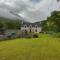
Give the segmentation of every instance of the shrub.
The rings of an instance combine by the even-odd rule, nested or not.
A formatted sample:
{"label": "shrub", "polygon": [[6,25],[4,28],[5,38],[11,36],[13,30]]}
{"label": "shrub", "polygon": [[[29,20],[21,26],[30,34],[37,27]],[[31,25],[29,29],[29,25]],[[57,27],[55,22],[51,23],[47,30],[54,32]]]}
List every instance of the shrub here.
{"label": "shrub", "polygon": [[11,39],[11,35],[9,35],[8,34],[7,39]]}
{"label": "shrub", "polygon": [[27,38],[31,38],[31,36],[27,36]]}
{"label": "shrub", "polygon": [[33,37],[34,38],[38,38],[38,34],[34,34]]}
{"label": "shrub", "polygon": [[51,36],[58,38],[60,38],[60,33],[55,33]]}

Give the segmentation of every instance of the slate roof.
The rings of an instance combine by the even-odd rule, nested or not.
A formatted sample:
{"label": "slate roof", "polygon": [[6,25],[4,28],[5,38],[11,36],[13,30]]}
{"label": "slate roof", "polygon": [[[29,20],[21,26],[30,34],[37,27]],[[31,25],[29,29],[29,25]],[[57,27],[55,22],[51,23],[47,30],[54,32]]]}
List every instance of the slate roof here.
{"label": "slate roof", "polygon": [[28,28],[31,24],[33,26],[31,27],[35,27],[36,24],[39,28],[41,26],[41,22],[30,23],[28,22],[23,22],[21,25],[23,28],[26,24]]}

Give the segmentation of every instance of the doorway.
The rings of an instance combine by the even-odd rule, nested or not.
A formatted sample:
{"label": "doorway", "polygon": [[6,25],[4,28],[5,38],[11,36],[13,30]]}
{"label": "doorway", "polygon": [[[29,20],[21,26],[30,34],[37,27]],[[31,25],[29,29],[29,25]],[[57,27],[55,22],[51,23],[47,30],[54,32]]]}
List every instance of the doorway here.
{"label": "doorway", "polygon": [[30,34],[32,32],[30,28]]}

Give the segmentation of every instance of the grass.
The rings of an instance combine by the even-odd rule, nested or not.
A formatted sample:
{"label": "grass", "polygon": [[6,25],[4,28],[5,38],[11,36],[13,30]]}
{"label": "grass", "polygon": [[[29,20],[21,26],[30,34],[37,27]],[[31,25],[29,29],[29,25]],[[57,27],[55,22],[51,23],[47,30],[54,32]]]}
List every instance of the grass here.
{"label": "grass", "polygon": [[0,42],[0,60],[60,60],[60,38],[55,38],[47,37],[47,35],[43,35],[45,36],[41,35],[41,38],[37,38],[33,39],[34,38],[28,39],[22,39],[24,38],[20,39],[17,39],[5,41]]}

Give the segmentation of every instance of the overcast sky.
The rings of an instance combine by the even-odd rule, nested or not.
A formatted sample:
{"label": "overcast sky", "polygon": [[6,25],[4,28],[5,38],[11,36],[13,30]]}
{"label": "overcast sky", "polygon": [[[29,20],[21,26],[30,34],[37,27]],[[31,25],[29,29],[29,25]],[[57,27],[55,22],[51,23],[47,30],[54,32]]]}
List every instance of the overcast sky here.
{"label": "overcast sky", "polygon": [[48,17],[46,16],[49,16],[52,11],[56,10],[60,10],[60,2],[58,2],[55,0],[0,0],[0,16],[1,16],[9,18],[15,18],[13,19],[19,18],[16,16],[20,16],[20,19],[23,19],[30,22],[34,22],[44,20]]}

